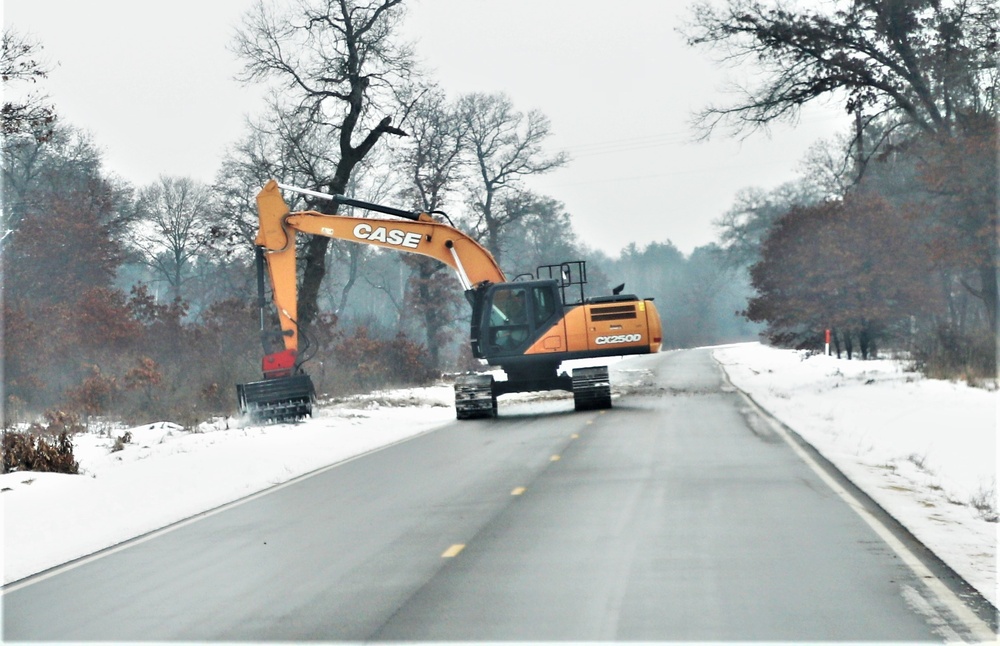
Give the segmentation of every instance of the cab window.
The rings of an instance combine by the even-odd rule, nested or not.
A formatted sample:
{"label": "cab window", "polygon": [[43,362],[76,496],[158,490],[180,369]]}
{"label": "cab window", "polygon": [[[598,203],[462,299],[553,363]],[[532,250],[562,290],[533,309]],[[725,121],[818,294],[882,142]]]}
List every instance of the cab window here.
{"label": "cab window", "polygon": [[527,324],[526,291],[523,287],[514,289],[498,290],[493,294],[493,305],[490,322],[494,325],[506,325]]}
{"label": "cab window", "polygon": [[490,318],[489,342],[494,348],[512,350],[518,347],[528,339],[529,333],[528,289],[519,287],[515,288],[496,290],[493,294]]}
{"label": "cab window", "polygon": [[533,317],[535,328],[542,327],[552,316],[556,310],[553,290],[542,287],[535,287],[532,289],[533,305]]}

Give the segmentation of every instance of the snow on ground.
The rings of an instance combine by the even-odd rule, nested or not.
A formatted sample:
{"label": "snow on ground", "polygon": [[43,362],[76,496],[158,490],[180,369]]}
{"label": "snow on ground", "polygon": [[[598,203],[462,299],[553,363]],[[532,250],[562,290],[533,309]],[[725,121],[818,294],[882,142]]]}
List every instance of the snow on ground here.
{"label": "snow on ground", "polygon": [[997,607],[997,392],[929,378],[907,371],[904,363],[888,360],[858,361],[770,348],[756,343],[716,348],[713,355],[723,365],[733,384],[807,441]]}
{"label": "snow on ground", "polygon": [[[258,427],[231,418],[188,432],[175,424],[160,422],[130,429],[131,439],[120,452],[110,450],[126,429],[76,436],[75,453],[81,467],[81,476],[24,472],[0,475],[0,509],[3,515],[3,582],[7,583],[143,534],[324,467],[450,423],[454,419],[452,387],[442,386],[379,392],[320,406],[309,422]],[[714,349],[733,383],[806,439],[996,605],[996,523],[983,519],[995,511],[997,393],[922,378],[889,361],[845,361],[745,344]],[[625,386],[637,376],[627,359],[612,366],[612,382]],[[572,406],[572,402],[536,396],[530,410]]]}

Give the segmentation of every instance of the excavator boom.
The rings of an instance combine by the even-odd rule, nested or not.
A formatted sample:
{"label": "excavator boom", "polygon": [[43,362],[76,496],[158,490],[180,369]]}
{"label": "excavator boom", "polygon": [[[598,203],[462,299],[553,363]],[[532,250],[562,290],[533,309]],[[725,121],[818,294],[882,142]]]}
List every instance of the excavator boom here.
{"label": "excavator boom", "polygon": [[296,351],[298,347],[297,302],[295,236],[298,232],[389,248],[431,257],[453,268],[465,290],[487,282],[505,282],[505,276],[490,253],[469,236],[449,225],[435,221],[428,214],[415,213],[292,187],[285,188],[333,199],[344,205],[361,205],[365,208],[382,210],[404,219],[370,218],[323,214],[313,211],[291,212],[280,192],[282,185],[271,179],[257,195],[259,229],[255,242],[264,252],[279,318],[284,335],[286,350]]}

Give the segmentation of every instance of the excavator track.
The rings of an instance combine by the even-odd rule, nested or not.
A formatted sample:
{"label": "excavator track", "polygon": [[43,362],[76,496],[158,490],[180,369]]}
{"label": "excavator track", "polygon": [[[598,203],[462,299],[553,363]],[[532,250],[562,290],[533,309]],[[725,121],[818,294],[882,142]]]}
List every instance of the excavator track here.
{"label": "excavator track", "polygon": [[609,373],[606,365],[601,367],[583,368],[574,369],[572,375],[573,393],[575,410],[610,409],[612,405]]}
{"label": "excavator track", "polygon": [[295,421],[311,416],[315,395],[314,385],[309,375],[301,374],[288,377],[275,378],[237,385],[237,390],[240,412],[256,422],[267,423],[277,423]]}
{"label": "excavator track", "polygon": [[497,416],[497,397],[494,391],[494,376],[488,375],[470,374],[472,375],[460,375],[454,384],[456,417],[458,419],[493,418]]}

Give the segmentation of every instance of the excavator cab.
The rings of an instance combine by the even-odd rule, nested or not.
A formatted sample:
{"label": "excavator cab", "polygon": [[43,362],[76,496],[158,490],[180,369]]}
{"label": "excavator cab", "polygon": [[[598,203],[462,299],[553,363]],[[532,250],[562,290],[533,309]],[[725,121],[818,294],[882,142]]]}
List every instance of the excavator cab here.
{"label": "excavator cab", "polygon": [[488,315],[481,322],[480,338],[485,339],[484,356],[521,355],[539,336],[561,319],[562,305],[556,281],[537,281],[508,283],[490,286],[487,290],[485,311]]}
{"label": "excavator cab", "polygon": [[[586,261],[574,261],[537,267],[536,274],[523,274],[512,282],[483,285],[469,291],[466,295],[473,307],[471,323],[471,337],[473,354],[476,358],[487,359],[496,364],[515,362],[542,339],[548,350],[566,349],[560,341],[566,334],[562,327],[566,305],[583,303],[584,297],[583,286],[586,282]],[[559,347],[552,345],[554,338],[560,338]]]}

